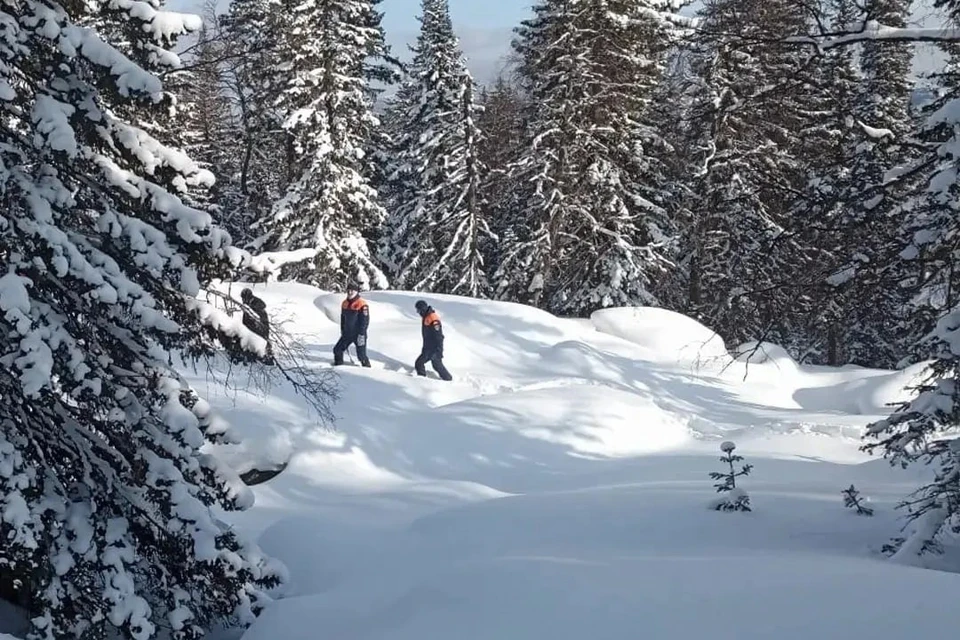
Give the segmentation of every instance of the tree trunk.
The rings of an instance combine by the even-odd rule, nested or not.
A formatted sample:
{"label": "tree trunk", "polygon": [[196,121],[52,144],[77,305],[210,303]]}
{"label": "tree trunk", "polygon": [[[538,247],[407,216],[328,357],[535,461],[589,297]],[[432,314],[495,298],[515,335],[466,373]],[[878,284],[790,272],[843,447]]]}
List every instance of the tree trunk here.
{"label": "tree trunk", "polygon": [[840,331],[839,326],[835,323],[831,323],[828,328],[827,337],[827,364],[831,366],[840,366]]}

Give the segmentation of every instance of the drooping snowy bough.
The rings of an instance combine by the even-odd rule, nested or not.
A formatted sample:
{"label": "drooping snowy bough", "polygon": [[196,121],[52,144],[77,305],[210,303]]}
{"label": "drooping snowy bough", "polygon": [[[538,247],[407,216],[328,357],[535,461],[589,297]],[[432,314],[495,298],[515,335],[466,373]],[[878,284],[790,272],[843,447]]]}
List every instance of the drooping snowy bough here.
{"label": "drooping snowy bough", "polygon": [[157,71],[180,64],[170,50],[177,35],[200,26],[197,19],[157,11],[160,2],[109,0],[60,5],[35,0],[0,0],[0,467],[0,592],[19,601],[31,613],[34,638],[103,638],[111,625],[130,638],[149,638],[164,630],[176,638],[198,638],[215,619],[249,622],[282,571],[213,517],[212,507],[245,508],[252,497],[235,475],[199,450],[204,443],[225,436],[204,403],[180,383],[170,366],[170,353],[208,354],[228,327],[248,350],[263,353],[265,341],[205,310],[195,298],[203,284],[228,274],[246,260],[205,213],[185,206],[178,194],[211,178],[184,155],[163,145],[137,124],[163,116],[167,103]]}
{"label": "drooping snowy bough", "polygon": [[954,310],[942,318],[927,342],[936,359],[932,362],[922,383],[918,385],[915,397],[886,418],[870,425],[865,435],[865,449],[872,452],[878,450],[892,464],[904,466],[920,461],[934,467],[934,477],[906,498],[899,506],[905,510],[908,523],[904,537],[896,538],[888,548],[898,560],[913,562],[920,555],[943,552],[946,542],[955,547],[960,533],[960,427],[960,386],[956,383],[960,372],[960,311]]}

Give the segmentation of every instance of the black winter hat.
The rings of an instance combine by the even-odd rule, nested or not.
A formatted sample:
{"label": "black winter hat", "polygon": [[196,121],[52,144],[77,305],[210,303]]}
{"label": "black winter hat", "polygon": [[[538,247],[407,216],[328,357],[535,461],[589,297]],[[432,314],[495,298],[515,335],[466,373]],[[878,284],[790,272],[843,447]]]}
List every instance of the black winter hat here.
{"label": "black winter hat", "polygon": [[426,301],[422,300],[418,300],[415,304],[415,307],[418,313],[424,313],[429,307]]}

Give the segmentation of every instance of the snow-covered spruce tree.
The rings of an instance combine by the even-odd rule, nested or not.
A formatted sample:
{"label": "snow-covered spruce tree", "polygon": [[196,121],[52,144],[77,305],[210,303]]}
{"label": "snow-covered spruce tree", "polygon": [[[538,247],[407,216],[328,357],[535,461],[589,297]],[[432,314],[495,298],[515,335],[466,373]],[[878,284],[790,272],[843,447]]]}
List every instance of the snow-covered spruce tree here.
{"label": "snow-covered spruce tree", "polygon": [[529,96],[531,108],[521,156],[512,163],[511,180],[518,185],[518,225],[524,230],[507,239],[497,279],[499,297],[530,302],[558,313],[580,314],[603,307],[654,303],[649,287],[668,265],[662,248],[671,225],[659,201],[664,178],[662,166],[652,149],[659,144],[657,131],[648,124],[650,100],[662,74],[664,57],[670,42],[669,3],[652,0],[543,0],[534,7],[535,16],[519,29],[514,47],[521,60],[518,70]]}
{"label": "snow-covered spruce tree", "polygon": [[864,499],[852,483],[851,486],[841,492],[845,507],[855,510],[857,515],[870,516],[874,515],[874,510],[864,504],[865,498]]}
{"label": "snow-covered spruce tree", "polygon": [[749,494],[741,487],[737,487],[736,478],[749,475],[753,467],[749,464],[743,464],[739,471],[735,468],[735,464],[743,461],[743,457],[734,453],[736,447],[735,443],[727,441],[722,443],[720,448],[724,455],[720,457],[720,461],[726,463],[729,467],[729,471],[721,472],[710,472],[710,477],[716,481],[715,488],[717,492],[725,495],[711,502],[710,508],[719,511],[751,511]]}
{"label": "snow-covered spruce tree", "polygon": [[790,314],[798,293],[793,285],[805,267],[805,253],[785,228],[789,213],[803,180],[804,136],[809,125],[811,88],[807,60],[801,50],[777,40],[806,31],[806,10],[789,0],[712,0],[705,3],[691,53],[692,82],[687,132],[694,140],[682,141],[690,163],[689,182],[682,190],[684,197],[679,259],[688,273],[688,311],[734,344],[758,337],[784,343],[794,318]]}
{"label": "snow-covered spruce tree", "polygon": [[[493,228],[497,234],[496,265],[492,280],[496,298],[540,305],[543,295],[543,276],[535,271],[536,267],[551,259],[547,244],[550,240],[549,223],[558,210],[550,201],[556,194],[549,185],[538,179],[528,149],[535,142],[533,132],[540,106],[533,101],[539,72],[535,71],[538,52],[546,51],[548,42],[560,32],[561,7],[556,3],[541,1],[531,7],[533,15],[514,29],[515,37],[512,43],[513,79],[516,92],[520,97],[517,136],[507,155],[501,158],[500,182],[508,195],[505,203],[487,200],[499,208],[494,212]],[[532,210],[529,205],[539,192],[543,206]],[[556,158],[551,155],[550,163],[555,166]],[[484,140],[492,140],[485,134]]]}
{"label": "snow-covered spruce tree", "polygon": [[[857,146],[850,168],[850,197],[839,222],[848,252],[846,275],[836,293],[845,298],[846,318],[843,342],[847,361],[869,366],[894,367],[905,354],[911,342],[919,337],[904,321],[916,288],[916,275],[901,268],[904,264],[897,256],[902,246],[900,240],[903,220],[911,216],[914,200],[909,197],[911,175],[891,182],[887,173],[908,163],[911,155],[905,145],[912,128],[909,112],[911,85],[909,78],[913,47],[906,43],[865,42],[860,57],[862,79],[859,96],[852,115],[856,124]],[[870,0],[864,4],[866,17],[892,27],[904,27],[910,11],[910,0]]]}
{"label": "snow-covered spruce tree", "polygon": [[[850,245],[852,240],[842,223],[847,208],[857,196],[853,191],[850,171],[863,133],[854,119],[861,84],[851,47],[838,47],[827,50],[811,67],[811,108],[801,150],[802,165],[806,168],[806,182],[791,209],[786,232],[796,239],[796,246],[804,248],[803,273],[797,287],[803,293],[797,297],[791,340],[784,346],[793,347],[796,356],[808,361],[838,365],[846,362],[847,355],[844,346],[845,331],[853,308],[846,296],[848,289],[844,287],[849,258],[854,252]],[[820,22],[837,31],[852,29],[863,16],[853,0],[832,0],[821,6]]]}
{"label": "snow-covered spruce tree", "polygon": [[663,205],[676,231],[671,241],[669,255],[674,262],[673,266],[658,278],[651,290],[660,305],[666,308],[683,311],[688,309],[689,270],[693,256],[683,234],[695,216],[687,207],[694,202],[689,191],[694,182],[691,178],[691,169],[699,150],[696,146],[701,137],[690,130],[687,117],[691,112],[692,99],[697,93],[690,88],[695,84],[690,64],[692,56],[689,47],[679,46],[668,55],[663,76],[653,98],[650,113],[651,125],[660,133],[667,145],[662,151],[666,182],[661,187]]}
{"label": "snow-covered spruce tree", "polygon": [[928,326],[932,317],[939,317],[928,337],[918,343],[914,350],[919,359],[934,361],[913,400],[903,405],[888,418],[871,425],[865,437],[871,441],[864,447],[869,451],[880,451],[893,464],[904,466],[919,462],[935,466],[935,480],[920,488],[899,506],[907,512],[912,529],[906,537],[896,539],[891,549],[904,557],[940,551],[945,538],[960,531],[960,387],[957,382],[960,371],[960,317],[954,273],[957,259],[957,239],[960,235],[957,216],[960,166],[958,119],[960,103],[960,74],[955,44],[946,48],[948,61],[939,77],[939,95],[926,111],[926,118],[920,137],[928,148],[913,170],[924,182],[917,214],[910,219],[905,234],[909,241],[902,253],[906,268],[924,273],[921,291],[923,304],[912,307],[912,322],[919,328]]}
{"label": "snow-covered spruce tree", "polygon": [[236,132],[233,139],[236,173],[231,180],[239,190],[237,202],[221,202],[224,208],[233,207],[235,212],[224,215],[248,221],[248,228],[242,239],[253,242],[263,233],[257,227],[270,217],[274,204],[281,199],[292,179],[292,138],[282,127],[283,117],[275,102],[284,88],[285,71],[290,63],[283,59],[280,43],[284,29],[289,28],[289,14],[282,3],[265,0],[233,0],[225,14],[219,17],[219,45],[223,50],[220,73],[225,92],[230,102],[230,110],[236,121]]}
{"label": "snow-covered spruce tree", "polygon": [[[398,85],[403,78],[405,65],[392,54],[390,46],[384,45],[378,56],[370,58],[365,66],[364,73],[367,83],[365,88],[373,108],[373,112],[378,120],[378,126],[371,130],[370,134],[366,139],[364,152],[365,162],[362,172],[368,179],[370,185],[378,194],[381,202],[387,202],[390,197],[389,190],[389,176],[395,166],[392,142],[399,133],[396,126],[390,122],[390,111],[388,107],[393,98],[384,97],[394,85]],[[379,29],[383,14],[376,9],[384,0],[372,0],[371,5],[374,10],[369,13],[369,23],[372,28]],[[371,247],[381,247],[381,240],[386,230],[386,225],[381,225],[375,232],[368,233],[368,242]]]}
{"label": "snow-covered spruce tree", "polygon": [[393,142],[395,169],[390,179],[389,215],[382,253],[395,287],[485,297],[489,288],[483,257],[484,244],[492,241],[485,217],[486,209],[480,188],[484,172],[479,156],[480,135],[476,121],[480,111],[474,97],[474,83],[466,67],[450,18],[447,0],[423,0],[420,31],[406,80],[392,106],[391,125],[397,135]]}
{"label": "snow-covered spruce tree", "polygon": [[345,0],[333,3],[317,3],[283,0],[280,4],[285,17],[277,49],[283,65],[273,71],[284,83],[276,101],[288,137],[291,178],[284,194],[262,226],[264,233],[262,248],[267,251],[298,251],[305,259],[289,263],[281,272],[282,277],[306,281],[327,289],[341,289],[351,280],[358,280],[364,287],[381,288],[388,284],[370,251],[368,237],[376,232],[386,217],[367,175],[366,145],[379,122],[372,112],[373,95],[367,81],[380,67],[376,64],[386,56],[383,33],[372,0]]}
{"label": "snow-covered spruce tree", "polygon": [[920,386],[916,397],[887,418],[869,426],[865,438],[873,441],[863,447],[869,451],[880,450],[891,463],[903,466],[919,461],[933,465],[936,470],[934,480],[919,489],[901,504],[913,529],[906,538],[898,539],[896,552],[903,557],[941,551],[944,538],[952,534],[960,534],[960,417],[960,386],[956,383],[960,372],[960,352],[957,337],[960,326],[960,311],[955,310],[940,320],[932,340],[936,358],[924,383]]}
{"label": "snow-covered spruce tree", "polygon": [[[280,576],[257,549],[217,522],[210,509],[246,507],[251,498],[236,476],[199,449],[205,441],[224,436],[205,403],[182,386],[168,364],[171,352],[208,353],[218,332],[232,329],[195,297],[204,282],[229,275],[241,257],[204,212],[185,206],[177,194],[211,179],[183,154],[162,144],[138,126],[137,119],[162,106],[165,96],[158,78],[133,62],[88,24],[107,24],[106,34],[122,33],[124,51],[151,51],[155,65],[176,66],[178,57],[169,52],[177,35],[200,24],[137,2],[55,4],[5,1],[0,6],[0,104],[4,125],[0,130],[0,366],[0,570],[32,618],[32,639],[104,638],[113,627],[129,638],[149,638],[162,629],[176,638],[199,638],[217,618],[248,622],[263,602],[263,589],[276,584]],[[264,351],[263,341],[241,327],[232,331],[250,348]]]}
{"label": "snow-covered spruce tree", "polygon": [[166,75],[165,84],[178,98],[173,124],[181,139],[183,149],[189,157],[215,176],[214,185],[199,194],[201,201],[195,203],[212,212],[218,224],[230,233],[233,244],[241,246],[253,239],[251,226],[255,218],[241,187],[241,161],[245,154],[244,133],[227,91],[224,63],[234,61],[236,43],[228,43],[215,15],[213,6],[206,6],[203,24],[196,36],[196,42],[190,49],[190,55],[185,62],[185,69]]}
{"label": "snow-covered spruce tree", "polygon": [[523,114],[525,105],[523,96],[515,82],[502,72],[492,85],[481,90],[479,100],[482,110],[478,119],[478,125],[482,134],[479,152],[481,165],[487,170],[482,188],[487,209],[486,215],[492,234],[499,240],[488,244],[485,259],[489,274],[496,273],[501,261],[501,252],[504,240],[509,237],[511,213],[515,210],[515,193],[514,186],[509,178],[508,166],[512,159],[519,156],[518,145],[523,138],[524,127]]}
{"label": "snow-covered spruce tree", "polygon": [[[960,229],[957,219],[957,200],[960,190],[956,177],[958,157],[952,150],[956,141],[954,110],[960,99],[960,43],[942,43],[940,47],[946,58],[946,64],[930,78],[935,82],[932,100],[922,108],[921,123],[915,137],[923,143],[924,150],[907,172],[915,177],[910,185],[917,204],[902,224],[900,232],[903,248],[898,255],[905,263],[901,268],[909,273],[918,274],[917,292],[909,311],[909,322],[915,335],[927,335],[935,327],[937,320],[960,303],[960,274],[957,269],[957,240]],[[921,343],[912,355],[917,359],[924,360],[931,356],[928,343]]]}

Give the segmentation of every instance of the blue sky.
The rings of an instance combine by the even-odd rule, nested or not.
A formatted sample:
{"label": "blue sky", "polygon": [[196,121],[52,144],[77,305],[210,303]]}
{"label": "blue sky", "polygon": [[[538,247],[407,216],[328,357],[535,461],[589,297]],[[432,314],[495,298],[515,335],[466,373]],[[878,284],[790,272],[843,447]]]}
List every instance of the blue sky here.
{"label": "blue sky", "polygon": [[[508,52],[513,28],[530,14],[531,0],[449,0],[451,16],[472,73],[481,82],[491,81],[503,64],[503,58]],[[384,14],[383,26],[395,53],[405,58],[406,50],[405,44],[413,41],[417,34],[421,0],[384,0],[380,7]]]}
{"label": "blue sky", "polygon": [[[448,0],[453,20],[471,71],[479,82],[491,81],[504,64],[504,57],[508,54],[513,28],[529,15],[533,0]],[[384,14],[384,28],[394,53],[405,59],[407,50],[405,45],[416,39],[421,0],[384,0],[380,6]],[[933,26],[942,22],[942,14],[932,9],[933,0],[914,0],[912,26]],[[940,65],[941,59],[932,45],[919,43],[914,64],[916,72],[928,71]],[[205,0],[168,0],[168,7],[175,10],[198,11]],[[223,11],[230,0],[218,0],[218,9]]]}
{"label": "blue sky", "polygon": [[[522,19],[528,15],[531,2],[527,0],[449,0],[450,10],[454,22],[461,26],[472,29],[479,29],[513,27]],[[416,28],[416,18],[420,10],[420,0],[385,0],[380,6],[384,13],[385,28],[389,30],[411,30]]]}
{"label": "blue sky", "polygon": [[[470,68],[477,80],[483,82],[492,80],[503,65],[504,57],[508,54],[513,28],[529,15],[533,0],[448,0],[453,21]],[[402,58],[406,58],[407,49],[406,44],[413,42],[417,34],[421,0],[383,0],[380,8],[384,14],[383,25],[393,52]],[[172,10],[192,12],[200,12],[206,0],[167,0],[167,7]],[[225,11],[231,0],[217,0],[217,12]]]}

